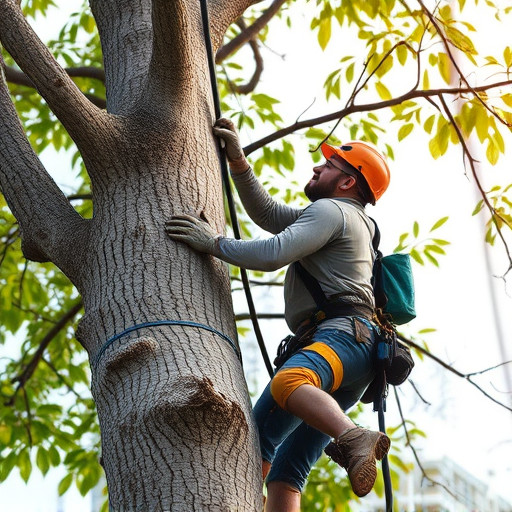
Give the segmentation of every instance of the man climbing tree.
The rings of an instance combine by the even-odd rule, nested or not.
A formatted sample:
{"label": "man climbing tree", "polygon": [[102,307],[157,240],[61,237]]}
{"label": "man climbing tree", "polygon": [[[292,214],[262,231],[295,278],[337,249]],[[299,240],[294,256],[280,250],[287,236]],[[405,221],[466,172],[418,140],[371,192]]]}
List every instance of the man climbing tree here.
{"label": "man climbing tree", "polygon": [[[360,141],[348,142],[338,148],[323,144],[321,148],[326,161],[313,169],[314,175],[305,188],[306,195],[314,204],[302,210],[278,204],[259,185],[244,155],[233,124],[222,118],[213,131],[224,140],[232,174],[242,201],[250,216],[259,226],[275,235],[267,240],[241,241],[222,237],[204,221],[192,215],[176,217],[166,223],[167,234],[174,240],[185,242],[198,251],[207,253],[239,266],[256,270],[274,270],[290,263],[285,281],[285,317],[296,338],[280,356],[279,369],[255,406],[255,416],[259,430],[263,461],[263,478],[267,477],[268,495],[265,510],[269,512],[299,512],[300,494],[310,470],[332,437],[335,441],[335,460],[347,469],[353,491],[360,497],[370,493],[376,478],[375,459],[381,460],[389,449],[390,441],[385,434],[356,427],[344,412],[357,402],[375,375],[373,355],[379,327],[373,322],[375,304],[371,282],[374,256],[372,246],[375,228],[363,209],[367,203],[375,203],[387,189],[390,175],[385,159],[370,145]],[[304,271],[317,282],[328,299],[328,305],[320,311],[305,280]]]}

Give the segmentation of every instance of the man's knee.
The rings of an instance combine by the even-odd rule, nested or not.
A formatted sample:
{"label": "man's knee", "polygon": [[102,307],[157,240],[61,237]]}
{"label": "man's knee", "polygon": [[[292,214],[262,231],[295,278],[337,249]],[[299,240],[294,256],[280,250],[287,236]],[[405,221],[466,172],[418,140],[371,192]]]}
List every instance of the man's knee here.
{"label": "man's knee", "polygon": [[286,368],[278,371],[272,380],[270,389],[272,396],[276,402],[281,408],[286,410],[286,403],[290,395],[299,387],[305,384],[308,384],[320,388],[321,384],[320,378],[313,370],[302,367],[295,367],[293,368]]}

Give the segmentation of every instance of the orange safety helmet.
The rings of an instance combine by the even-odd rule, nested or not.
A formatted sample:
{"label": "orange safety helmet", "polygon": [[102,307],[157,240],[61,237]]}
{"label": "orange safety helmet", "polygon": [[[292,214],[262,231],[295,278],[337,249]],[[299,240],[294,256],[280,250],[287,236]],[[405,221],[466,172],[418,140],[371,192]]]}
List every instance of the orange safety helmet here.
{"label": "orange safety helmet", "polygon": [[321,144],[321,150],[325,158],[328,159],[334,155],[336,155],[346,161],[362,174],[366,181],[374,197],[376,202],[386,190],[390,181],[390,172],[384,156],[371,144],[361,141],[350,141],[338,147],[331,146],[325,143]]}

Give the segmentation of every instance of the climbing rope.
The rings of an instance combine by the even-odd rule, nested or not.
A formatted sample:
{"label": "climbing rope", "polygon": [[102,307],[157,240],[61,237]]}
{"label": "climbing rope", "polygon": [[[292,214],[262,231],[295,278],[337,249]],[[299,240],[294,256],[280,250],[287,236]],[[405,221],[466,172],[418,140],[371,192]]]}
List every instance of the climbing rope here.
{"label": "climbing rope", "polygon": [[[220,99],[218,89],[210,33],[210,27],[206,0],[200,0],[202,21],[209,68],[210,79],[216,119],[221,117]],[[265,345],[257,317],[257,315],[253,300],[247,273],[245,269],[240,268],[241,277],[245,294],[254,331],[265,365],[271,379],[274,373]],[[222,178],[234,235],[237,240],[241,239],[237,216],[229,178],[229,174],[226,157],[218,141],[219,152],[221,155],[220,162]]]}
{"label": "climbing rope", "polygon": [[229,343],[240,361],[241,361],[241,356],[238,348],[234,341],[229,337],[223,333],[212,327],[207,325],[191,321],[173,320],[161,320],[159,321],[154,321],[137,324],[126,329],[120,333],[113,336],[104,343],[94,358],[94,366],[97,366],[101,358],[109,346],[117,340],[132,332],[145,328],[166,325],[171,325],[191,327],[203,329],[213,333],[220,337]]}

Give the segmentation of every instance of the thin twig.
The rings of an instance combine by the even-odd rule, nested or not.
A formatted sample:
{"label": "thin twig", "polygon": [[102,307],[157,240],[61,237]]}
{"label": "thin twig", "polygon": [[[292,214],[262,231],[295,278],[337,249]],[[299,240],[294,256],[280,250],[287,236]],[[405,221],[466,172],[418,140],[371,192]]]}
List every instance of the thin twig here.
{"label": "thin twig", "polygon": [[42,357],[42,361],[47,364],[47,365],[55,374],[58,379],[59,380],[67,387],[70,392],[76,396],[79,400],[84,400],[81,396],[67,381],[60,373],[50,361],[44,357]]}
{"label": "thin twig", "polygon": [[398,334],[398,338],[402,341],[436,362],[443,367],[452,373],[459,377],[464,379],[471,384],[476,388],[485,396],[492,401],[497,404],[511,412],[512,412],[512,408],[506,405],[493,397],[477,384],[471,380],[471,375],[462,373],[454,368],[450,365],[428,351],[413,341],[407,338],[400,334]]}
{"label": "thin twig", "polygon": [[510,128],[511,124],[500,116],[493,110],[489,106],[476,92],[476,88],[472,88],[459,67],[456,59],[451,52],[449,43],[447,39],[436,20],[433,14],[429,11],[421,0],[417,0],[425,14],[429,19],[432,25],[443,42],[443,44],[450,60],[458,75],[460,80],[466,85],[481,104],[487,110],[495,117],[499,120],[499,122]]}
{"label": "thin twig", "polygon": [[458,498],[448,487],[441,483],[434,480],[430,477],[427,474],[411,441],[409,433],[406,424],[398,394],[397,390],[395,386],[393,386],[396,401],[401,419],[401,424],[404,430],[407,442],[407,444],[410,448],[413,453],[415,459],[417,464],[421,471],[424,478],[433,484],[441,487],[453,497]]}
{"label": "thin twig", "polygon": [[80,299],[75,305],[69,309],[44,337],[36,351],[21,373],[12,379],[12,383],[17,381],[18,385],[13,395],[5,405],[12,405],[18,392],[22,389],[33,374],[37,367],[39,362],[43,356],[44,352],[49,344],[55,337],[78,313],[82,309],[83,305]]}
{"label": "thin twig", "polygon": [[431,405],[433,405],[422,396],[414,382],[410,379],[408,379],[408,381],[411,385],[416,393],[423,403],[430,406]]}
{"label": "thin twig", "polygon": [[509,269],[512,268],[512,256],[506,240],[497,221],[497,217],[499,217],[505,221],[505,219],[501,218],[491,204],[483,188],[478,176],[475,165],[475,160],[472,156],[468,147],[464,136],[461,131],[448,107],[443,95],[439,96],[444,111],[448,117],[451,125],[454,127],[463,150],[463,154],[466,155],[470,166],[473,177],[474,178],[478,189],[483,200],[491,215],[491,219],[494,224],[499,236],[501,240],[509,261]]}

